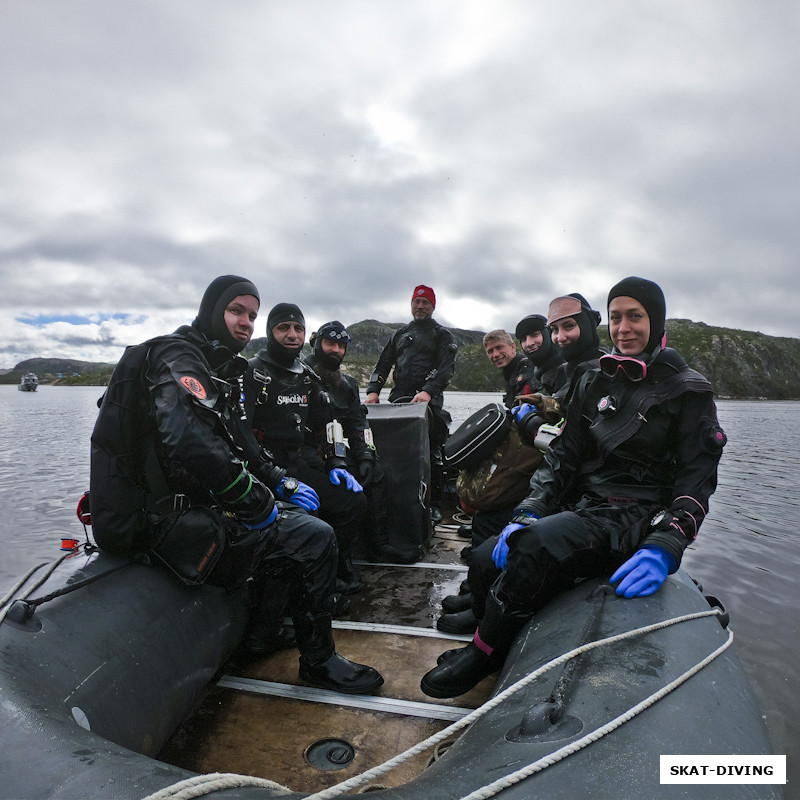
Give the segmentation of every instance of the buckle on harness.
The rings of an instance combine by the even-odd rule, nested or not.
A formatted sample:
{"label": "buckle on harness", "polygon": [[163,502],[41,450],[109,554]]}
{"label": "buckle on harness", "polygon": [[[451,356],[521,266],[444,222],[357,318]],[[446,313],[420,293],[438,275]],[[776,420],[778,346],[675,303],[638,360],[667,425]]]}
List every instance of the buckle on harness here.
{"label": "buckle on harness", "polygon": [[184,494],[176,494],[173,498],[173,510],[178,511],[183,510],[190,507],[191,503],[189,497]]}

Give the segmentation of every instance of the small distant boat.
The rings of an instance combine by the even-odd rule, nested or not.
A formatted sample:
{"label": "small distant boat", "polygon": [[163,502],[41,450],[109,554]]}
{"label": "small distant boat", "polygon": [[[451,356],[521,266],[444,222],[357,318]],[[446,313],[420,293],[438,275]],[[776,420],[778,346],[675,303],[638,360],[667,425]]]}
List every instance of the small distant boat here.
{"label": "small distant boat", "polygon": [[19,384],[18,385],[18,391],[35,392],[37,389],[39,381],[37,375],[34,373],[30,372],[23,375]]}

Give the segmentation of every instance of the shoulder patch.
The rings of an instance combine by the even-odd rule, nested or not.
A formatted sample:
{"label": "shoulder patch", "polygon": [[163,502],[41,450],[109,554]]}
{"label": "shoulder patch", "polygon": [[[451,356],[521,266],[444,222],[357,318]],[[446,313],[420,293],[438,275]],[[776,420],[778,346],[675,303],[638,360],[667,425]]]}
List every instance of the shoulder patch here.
{"label": "shoulder patch", "polygon": [[721,452],[727,443],[727,437],[723,429],[717,423],[706,428],[705,435],[705,443],[707,448],[713,452]]}
{"label": "shoulder patch", "polygon": [[189,376],[184,376],[179,379],[180,384],[189,392],[201,400],[205,400],[207,397],[207,392],[203,386],[195,377]]}

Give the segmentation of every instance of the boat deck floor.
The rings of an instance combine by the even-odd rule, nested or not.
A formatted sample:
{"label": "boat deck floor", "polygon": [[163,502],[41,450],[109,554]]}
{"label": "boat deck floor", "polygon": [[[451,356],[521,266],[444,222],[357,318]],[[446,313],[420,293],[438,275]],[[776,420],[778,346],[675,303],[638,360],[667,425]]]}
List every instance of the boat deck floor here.
{"label": "boat deck floor", "polygon": [[[437,525],[424,562],[408,565],[359,563],[363,589],[350,597],[350,611],[334,622],[337,650],[351,660],[372,665],[380,671],[386,680],[377,695],[353,697],[311,687],[298,678],[298,651],[287,650],[256,660],[234,655],[193,716],[186,720],[160,753],[161,760],[201,773],[230,772],[275,780],[296,792],[312,792],[327,788],[382,763],[441,730],[488,699],[498,676],[489,676],[472,691],[453,700],[435,701],[420,692],[420,677],[434,665],[439,654],[471,637],[442,635],[435,626],[444,596],[458,593],[460,583],[466,576],[466,567],[458,554],[469,542],[457,535],[457,523]],[[380,779],[380,786],[398,786],[422,773],[431,757],[430,751],[394,769]]]}

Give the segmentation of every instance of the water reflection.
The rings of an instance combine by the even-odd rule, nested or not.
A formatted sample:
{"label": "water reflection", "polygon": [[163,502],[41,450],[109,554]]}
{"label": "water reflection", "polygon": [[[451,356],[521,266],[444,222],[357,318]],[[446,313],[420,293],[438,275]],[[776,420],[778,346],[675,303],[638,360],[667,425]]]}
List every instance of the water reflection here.
{"label": "water reflection", "polygon": [[[706,591],[721,598],[730,612],[738,653],[750,675],[778,753],[796,753],[800,748],[794,666],[800,659],[800,626],[798,622],[796,577],[800,572],[800,549],[797,545],[800,471],[795,457],[800,450],[800,403],[720,401],[718,414],[729,439],[720,469],[718,490],[711,500],[711,510],[698,539],[685,554],[684,567],[704,585]],[[97,412],[96,401],[103,390],[95,387],[42,387],[35,393],[19,393],[14,386],[0,386],[0,512],[6,522],[0,534],[3,556],[0,566],[0,593],[32,565],[58,557],[61,537],[66,534],[83,539],[83,529],[75,514],[76,502],[88,486],[89,439]],[[446,405],[453,417],[454,427],[487,402],[500,400],[500,394],[446,393]],[[789,761],[790,780],[797,784],[799,766]]]}
{"label": "water reflection", "polygon": [[58,387],[40,386],[36,394],[11,391],[16,387],[2,386],[0,391],[0,511],[6,524],[0,537],[3,547],[3,559],[0,568],[0,587],[8,585],[11,580],[33,564],[57,556],[62,535],[67,532],[82,539],[84,530],[74,513],[79,497],[88,486],[89,439],[97,412],[95,403],[103,390],[93,387]]}

